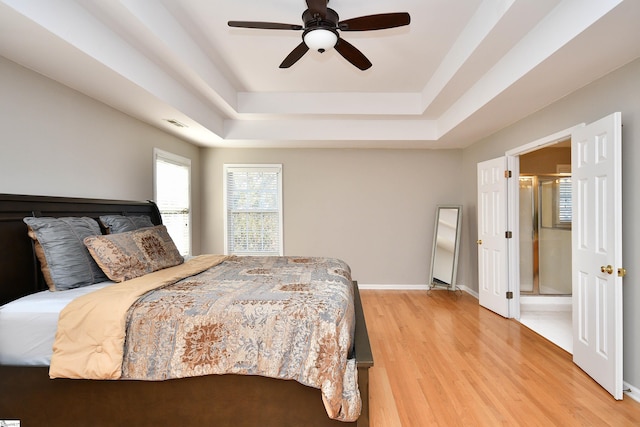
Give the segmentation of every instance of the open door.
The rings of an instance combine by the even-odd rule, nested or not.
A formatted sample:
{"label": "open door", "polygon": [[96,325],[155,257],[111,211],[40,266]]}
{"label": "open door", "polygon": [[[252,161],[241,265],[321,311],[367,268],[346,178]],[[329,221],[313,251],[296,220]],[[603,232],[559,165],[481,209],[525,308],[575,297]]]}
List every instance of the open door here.
{"label": "open door", "polygon": [[479,295],[479,304],[505,317],[509,317],[509,305],[507,297],[508,284],[507,245],[507,239],[505,234],[507,230],[507,178],[505,174],[507,167],[507,157],[502,157],[477,164],[478,199],[477,205],[478,219],[478,241]]}
{"label": "open door", "polygon": [[573,199],[572,240],[573,334],[573,361],[618,400],[623,398],[622,299],[622,278],[625,274],[622,263],[621,118],[620,112],[614,114],[577,130],[572,134],[572,191]]}

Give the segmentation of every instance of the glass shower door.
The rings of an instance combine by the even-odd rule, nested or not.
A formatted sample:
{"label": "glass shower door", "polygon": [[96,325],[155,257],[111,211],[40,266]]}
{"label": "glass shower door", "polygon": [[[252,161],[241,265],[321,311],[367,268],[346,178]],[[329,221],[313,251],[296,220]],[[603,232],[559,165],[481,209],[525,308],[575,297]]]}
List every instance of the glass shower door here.
{"label": "glass shower door", "polygon": [[568,295],[572,294],[571,277],[572,254],[571,219],[571,178],[567,176],[539,176],[539,227],[538,238],[539,268],[538,293],[542,295]]}
{"label": "glass shower door", "polygon": [[520,210],[519,214],[520,232],[520,240],[519,244],[520,254],[520,292],[523,294],[530,294],[534,292],[534,234],[535,230],[534,223],[534,177],[530,176],[520,176],[519,181],[519,198]]}
{"label": "glass shower door", "polygon": [[526,295],[571,295],[571,177],[564,175],[535,175],[529,176],[521,175],[519,179],[520,218],[520,293]]}

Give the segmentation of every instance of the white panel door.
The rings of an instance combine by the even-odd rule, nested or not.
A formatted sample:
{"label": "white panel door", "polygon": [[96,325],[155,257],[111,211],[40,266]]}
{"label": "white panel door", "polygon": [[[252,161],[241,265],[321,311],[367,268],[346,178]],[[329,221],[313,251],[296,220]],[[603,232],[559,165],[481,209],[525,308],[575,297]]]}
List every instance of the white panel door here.
{"label": "white panel door", "polygon": [[507,178],[505,178],[505,172],[507,165],[506,157],[502,157],[477,164],[478,198],[477,206],[478,222],[478,259],[479,281],[479,301],[481,305],[505,317],[509,317],[509,307],[506,293],[508,289],[507,242],[505,235],[507,228]]}
{"label": "white panel door", "polygon": [[622,345],[622,274],[618,276],[618,269],[622,267],[622,258],[621,127],[621,113],[616,113],[580,129],[572,134],[572,176],[573,212],[572,227],[573,265],[572,270],[573,304],[573,361],[617,399],[622,399],[623,378],[622,373],[623,360]]}

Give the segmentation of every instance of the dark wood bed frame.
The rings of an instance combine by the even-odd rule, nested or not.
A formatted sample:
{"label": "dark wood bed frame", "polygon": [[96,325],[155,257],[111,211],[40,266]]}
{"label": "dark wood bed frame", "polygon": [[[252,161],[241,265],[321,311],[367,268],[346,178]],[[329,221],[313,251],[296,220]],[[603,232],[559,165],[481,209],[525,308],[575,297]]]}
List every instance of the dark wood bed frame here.
{"label": "dark wood bed frame", "polygon": [[[329,419],[323,406],[320,391],[295,382],[256,376],[214,375],[154,382],[138,381],[110,381],[49,379],[47,367],[0,366],[0,420],[20,420],[22,426],[156,426],[160,425],[209,426],[369,426],[369,392],[368,369],[373,366],[373,359],[357,285],[354,281],[356,318],[355,344],[354,350],[357,361],[360,391],[363,403],[362,413],[357,422],[345,423]],[[161,216],[154,202],[140,202],[0,194],[0,305],[26,295],[46,289],[23,218],[27,216],[86,216],[94,218],[104,214],[149,215],[155,224],[162,224]]]}

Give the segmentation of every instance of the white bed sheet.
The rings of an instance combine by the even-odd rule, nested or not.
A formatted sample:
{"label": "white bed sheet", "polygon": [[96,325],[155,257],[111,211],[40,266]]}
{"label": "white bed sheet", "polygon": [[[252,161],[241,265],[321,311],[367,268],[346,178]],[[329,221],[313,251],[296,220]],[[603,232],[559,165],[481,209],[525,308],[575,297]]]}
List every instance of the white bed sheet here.
{"label": "white bed sheet", "polygon": [[59,314],[66,305],[76,298],[114,283],[109,281],[70,290],[56,292],[44,291],[29,295],[6,304],[0,307],[0,365],[33,366],[49,366],[52,353],[52,348],[56,333]]}

